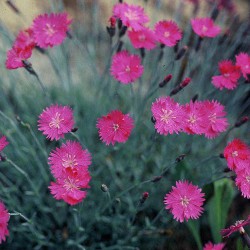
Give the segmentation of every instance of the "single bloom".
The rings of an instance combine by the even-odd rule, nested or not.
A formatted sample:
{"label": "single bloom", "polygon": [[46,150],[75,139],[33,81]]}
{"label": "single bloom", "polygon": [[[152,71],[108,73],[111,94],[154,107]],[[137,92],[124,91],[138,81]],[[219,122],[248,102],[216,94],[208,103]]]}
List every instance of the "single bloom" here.
{"label": "single bloom", "polygon": [[103,116],[97,120],[97,125],[96,125],[99,130],[99,135],[102,141],[107,145],[112,144],[113,146],[116,142],[120,143],[123,143],[127,141],[129,137],[134,126],[134,122],[132,118],[131,118],[129,114],[124,114],[120,111],[118,110],[114,110],[107,114],[107,115]]}
{"label": "single bloom", "polygon": [[0,153],[9,143],[6,138],[7,137],[3,136],[0,138]]}
{"label": "single bloom", "polygon": [[178,41],[182,38],[182,33],[177,24],[172,20],[162,20],[164,21],[159,21],[159,22],[155,24],[155,34],[157,41],[169,47],[172,47],[176,45]]}
{"label": "single bloom", "polygon": [[204,204],[205,199],[203,198],[205,194],[201,192],[202,190],[190,182],[186,181],[177,181],[176,183],[176,187],[172,186],[172,191],[166,195],[164,199],[164,203],[166,206],[165,208],[170,210],[170,211],[173,215],[176,220],[180,222],[184,222],[185,219],[187,222],[190,218],[193,219],[198,219],[203,211],[204,209],[202,208],[203,202]]}
{"label": "single bloom", "polygon": [[242,141],[239,139],[235,139],[229,143],[228,144],[225,148],[224,151],[224,156],[227,162],[227,164],[230,169],[235,171],[243,169],[248,166],[249,168],[250,164],[249,165],[250,157],[250,150],[247,144],[246,144]]}
{"label": "single bloom", "polygon": [[180,132],[185,124],[186,115],[183,108],[180,104],[175,102],[173,98],[167,97],[160,97],[153,103],[151,109],[153,116],[156,120],[155,124],[155,128],[159,134],[167,135]]}
{"label": "single bloom", "polygon": [[9,234],[8,228],[6,227],[8,227],[8,223],[10,216],[8,212],[5,207],[5,206],[1,201],[0,204],[0,244],[1,244],[3,240],[4,241],[6,240],[6,236],[10,235]]}
{"label": "single bloom", "polygon": [[43,132],[47,139],[52,140],[59,140],[60,138],[64,138],[64,134],[68,133],[69,132],[73,129],[74,121],[73,116],[73,112],[71,108],[67,106],[62,106],[55,104],[57,105],[52,105],[43,110],[39,117],[38,124],[38,129]]}
{"label": "single bloom", "polygon": [[231,60],[226,60],[219,62],[219,68],[221,75],[212,77],[212,83],[215,87],[220,89],[221,90],[224,88],[232,90],[233,89],[237,87],[238,83],[238,79],[239,79],[241,75],[239,66],[235,66]]}
{"label": "single bloom", "polygon": [[223,243],[213,244],[212,242],[208,242],[208,244],[207,242],[203,248],[203,250],[222,250],[224,248],[225,244]]}
{"label": "single bloom", "polygon": [[140,78],[143,73],[144,68],[141,64],[141,60],[139,56],[138,55],[128,54],[130,53],[126,51],[122,51],[115,54],[112,59],[112,62],[110,71],[113,77],[118,81],[124,84],[128,84],[133,82]]}
{"label": "single bloom", "polygon": [[24,49],[23,49],[16,47],[11,47],[13,48],[7,51],[7,56],[5,64],[7,69],[15,69],[23,67],[25,67],[23,61],[26,60],[31,57],[32,53],[32,48],[28,47],[27,47]]}
{"label": "single bloom", "polygon": [[250,214],[246,220],[242,220],[236,221],[236,223],[235,224],[230,226],[230,227],[226,229],[222,229],[221,231],[221,235],[224,237],[228,237],[233,233],[237,231],[240,231],[240,233],[244,233],[245,232],[243,227],[250,224]]}
{"label": "single bloom", "polygon": [[250,158],[249,158],[247,167],[244,169],[240,170],[236,172],[236,178],[235,182],[237,187],[238,187],[241,192],[242,196],[245,198],[250,199]]}
{"label": "single bloom", "polygon": [[154,32],[148,28],[144,28],[138,31],[132,30],[128,32],[128,36],[132,44],[136,49],[143,48],[150,50],[156,47],[156,38]]}
{"label": "single bloom", "polygon": [[236,65],[239,66],[244,77],[244,78],[248,80],[249,76],[247,75],[250,75],[250,55],[249,55],[246,53],[245,53],[242,52],[237,55],[236,56]]}
{"label": "single bloom", "polygon": [[82,171],[88,171],[88,167],[91,163],[91,157],[90,153],[86,150],[83,150],[79,142],[72,141],[68,141],[59,148],[57,148],[50,153],[49,158],[49,164],[51,167],[51,171],[55,178],[61,178],[63,175],[76,174]]}
{"label": "single bloom", "polygon": [[214,138],[220,134],[222,132],[226,131],[227,128],[229,124],[228,123],[227,118],[223,117],[226,115],[225,108],[223,105],[216,101],[212,100],[212,101],[207,100],[203,102],[203,104],[205,108],[209,122],[208,122],[205,133],[205,137],[210,138],[208,139]]}
{"label": "single bloom", "polygon": [[119,3],[113,6],[113,15],[117,18],[118,18],[122,21],[123,25],[131,28],[136,31],[143,29],[145,24],[148,22],[149,22],[149,18],[145,13],[143,7],[136,5],[124,3]]}
{"label": "single bloom", "polygon": [[215,37],[220,34],[221,30],[221,29],[219,26],[215,25],[213,20],[210,18],[196,18],[191,20],[191,24],[194,32],[199,36],[203,38],[204,37],[208,37],[212,38]]}
{"label": "single bloom", "polygon": [[71,24],[72,20],[70,19],[69,18],[67,13],[53,13],[49,14],[45,13],[47,14],[40,15],[34,19],[33,24],[33,26],[34,38],[37,45],[42,48],[52,47],[56,45],[60,45],[64,40],[65,39],[67,34],[66,34],[69,29],[69,25]]}
{"label": "single bloom", "polygon": [[33,28],[31,27],[27,29],[19,32],[18,36],[16,38],[14,43],[14,47],[19,48],[23,50],[27,48],[33,49],[34,48],[36,44],[34,39],[34,35]]}

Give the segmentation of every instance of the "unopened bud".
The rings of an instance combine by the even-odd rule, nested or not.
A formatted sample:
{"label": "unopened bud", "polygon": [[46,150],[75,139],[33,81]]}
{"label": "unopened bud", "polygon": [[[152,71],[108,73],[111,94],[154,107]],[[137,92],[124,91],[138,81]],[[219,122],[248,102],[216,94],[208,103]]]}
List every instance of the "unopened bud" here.
{"label": "unopened bud", "polygon": [[17,115],[15,115],[16,120],[20,123],[22,122],[19,116]]}
{"label": "unopened bud", "polygon": [[145,48],[140,48],[140,52],[141,58],[144,58],[145,56]]}
{"label": "unopened bud", "polygon": [[201,44],[203,40],[203,38],[201,37],[199,37],[195,48],[196,53],[200,48]]}
{"label": "unopened bud", "polygon": [[113,16],[112,15],[109,19],[110,27],[115,28],[116,22],[116,18]]}
{"label": "unopened bud", "polygon": [[119,31],[121,29],[123,25],[121,19],[119,19],[117,20]]}
{"label": "unopened bud", "polygon": [[238,121],[235,123],[234,127],[239,127],[243,125],[244,123],[248,122],[249,118],[250,117],[244,116],[246,117],[243,117]]}
{"label": "unopened bud", "polygon": [[73,132],[73,133],[77,131],[79,129],[76,127],[72,129],[71,132]]}
{"label": "unopened bud", "polygon": [[155,120],[154,116],[151,117],[151,121],[154,125],[156,122],[156,118]]}
{"label": "unopened bud", "polygon": [[162,176],[156,176],[152,178],[151,181],[152,182],[157,182],[161,180],[162,178]]}
{"label": "unopened bud", "polygon": [[194,102],[198,99],[199,95],[197,94],[193,96],[192,101],[193,102]]}
{"label": "unopened bud", "polygon": [[117,48],[117,52],[120,52],[122,49],[123,45],[123,41],[120,40]]}
{"label": "unopened bud", "polygon": [[14,4],[11,0],[7,0],[6,2],[9,6],[16,14],[20,14],[20,11],[19,10]]}
{"label": "unopened bud", "polygon": [[125,36],[125,34],[127,30],[127,26],[122,26],[122,28],[121,28],[119,33],[119,37],[122,37],[124,34]]}
{"label": "unopened bud", "polygon": [[225,158],[223,153],[221,153],[220,152],[219,157],[223,159],[224,158]]}
{"label": "unopened bud", "polygon": [[213,10],[211,14],[211,19],[216,20],[217,16],[218,18],[219,12],[219,8],[218,10],[217,5]]}
{"label": "unopened bud", "polygon": [[180,87],[183,88],[187,86],[191,81],[191,78],[188,77],[186,78],[181,82]]}
{"label": "unopened bud", "polygon": [[73,38],[72,34],[68,31],[67,30],[66,34],[69,39],[72,39]]}
{"label": "unopened bud", "polygon": [[161,88],[165,86],[172,78],[172,74],[168,74],[170,75],[167,75],[161,83],[159,83],[159,87]]}
{"label": "unopened bud", "polygon": [[177,163],[182,161],[186,156],[186,154],[182,154],[176,158],[175,162],[177,162]]}
{"label": "unopened bud", "polygon": [[6,162],[6,156],[1,154],[0,155],[0,161],[4,162],[5,160]]}
{"label": "unopened bud", "polygon": [[181,59],[185,54],[188,49],[188,48],[189,47],[185,46],[181,48],[177,54],[175,59],[176,61]]}
{"label": "unopened bud", "polygon": [[148,192],[144,192],[142,195],[142,196],[139,202],[139,206],[143,205],[148,198],[149,197],[149,193]]}
{"label": "unopened bud", "polygon": [[108,192],[109,191],[108,187],[104,184],[101,185],[101,190],[104,192]]}

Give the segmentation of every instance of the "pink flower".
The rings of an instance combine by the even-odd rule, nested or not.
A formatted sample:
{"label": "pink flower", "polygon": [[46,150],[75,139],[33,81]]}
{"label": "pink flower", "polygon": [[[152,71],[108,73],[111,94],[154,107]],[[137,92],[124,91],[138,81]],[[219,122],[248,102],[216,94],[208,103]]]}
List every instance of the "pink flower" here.
{"label": "pink flower", "polygon": [[247,219],[244,221],[245,220],[236,221],[236,223],[228,228],[226,229],[222,229],[221,231],[221,235],[224,237],[228,237],[233,233],[237,231],[244,232],[244,230],[243,226],[245,226],[249,224],[250,224],[250,214]]}
{"label": "pink flower", "polygon": [[220,89],[221,90],[224,88],[231,89],[235,89],[238,83],[239,82],[237,82],[240,77],[240,71],[238,66],[233,65],[233,62],[230,60],[224,60],[219,63],[219,68],[221,75],[212,77],[212,82],[215,87]]}
{"label": "pink flower", "polygon": [[207,242],[209,243],[206,243],[203,249],[204,250],[221,250],[223,249],[225,245],[224,243],[214,244],[211,242]]}
{"label": "pink flower", "polygon": [[185,220],[187,221],[191,218],[192,219],[196,219],[200,216],[204,209],[201,207],[205,201],[204,197],[204,193],[200,192],[202,191],[198,186],[194,186],[191,182],[185,181],[177,181],[176,183],[176,187],[173,186],[171,192],[165,196],[164,200],[165,208],[170,210],[176,220],[182,222]]}
{"label": "pink flower", "polygon": [[10,217],[8,212],[5,207],[5,206],[1,201],[0,204],[0,244],[1,244],[3,240],[4,241],[6,240],[6,236],[10,235],[9,234],[8,227],[7,229],[8,225],[8,222]]}
{"label": "pink flower", "polygon": [[32,49],[34,48],[36,44],[34,38],[34,33],[32,28],[29,28],[23,31],[20,31],[14,43],[14,47],[19,48],[23,50],[25,50],[28,46],[28,48]]}
{"label": "pink flower", "polygon": [[156,47],[156,39],[153,31],[148,28],[143,28],[142,30],[136,31],[132,30],[128,32],[128,36],[132,44],[136,49],[143,48],[150,50]]}
{"label": "pink flower", "polygon": [[111,70],[110,68],[111,73],[114,78],[122,83],[126,84],[131,83],[137,80],[143,73],[144,68],[141,64],[141,60],[139,56],[137,55],[130,54],[126,51],[123,51],[119,52],[113,56],[112,61]]}
{"label": "pink flower", "polygon": [[246,168],[238,171],[236,173],[236,181],[235,179],[236,185],[240,190],[242,194],[242,196],[248,199],[250,199],[250,157],[247,162],[248,162],[248,164]]}
{"label": "pink flower", "polygon": [[229,124],[228,123],[227,118],[225,118],[223,117],[227,114],[226,113],[224,110],[225,107],[218,102],[213,100],[211,101],[207,100],[203,102],[203,104],[205,108],[209,122],[207,125],[206,131],[205,132],[205,136],[210,139],[215,137],[219,135],[219,133],[224,132],[227,128]]}
{"label": "pink flower", "polygon": [[53,174],[55,178],[60,178],[63,176],[68,175],[72,173],[74,174],[79,172],[80,171],[87,171],[88,167],[91,163],[91,157],[90,153],[86,150],[83,150],[80,144],[80,143],[72,141],[68,141],[60,147],[50,153],[49,159],[49,163],[51,167],[51,171]]}
{"label": "pink flower", "polygon": [[149,22],[149,20],[148,16],[144,13],[144,9],[140,6],[131,4],[123,3],[117,3],[113,8],[113,15],[117,18],[121,19],[122,22],[124,26],[130,27],[136,31],[143,29],[145,23]]}
{"label": "pink flower", "polygon": [[232,141],[225,147],[224,152],[224,157],[226,158],[228,167],[232,170],[234,170],[236,171],[244,168],[248,166],[246,165],[250,166],[249,162],[250,160],[250,150],[248,146],[242,141],[239,139],[235,139]]}
{"label": "pink flower", "polygon": [[52,14],[47,14],[39,15],[38,17],[34,19],[33,24],[34,37],[35,41],[39,47],[43,48],[52,47],[56,45],[60,45],[66,37],[66,33],[69,29],[69,25],[71,24],[72,20],[68,17],[67,13],[50,13]]}
{"label": "pink flower", "polygon": [[25,60],[31,57],[32,53],[32,49],[29,47],[24,48],[26,49],[22,49],[15,47],[13,47],[13,48],[7,51],[7,58],[5,64],[7,69],[16,69],[21,67],[25,67],[24,63],[23,65],[23,60]]}
{"label": "pink flower", "polygon": [[115,142],[122,143],[126,142],[128,139],[134,126],[134,124],[133,120],[130,116],[129,114],[124,114],[120,111],[118,110],[114,110],[109,113],[105,116],[98,118],[97,125],[96,125],[99,130],[99,135],[102,141],[108,145],[111,143],[114,146]]}
{"label": "pink flower", "polygon": [[248,75],[250,74],[250,56],[246,53],[241,52],[240,54],[236,55],[236,65],[240,67],[242,73],[245,79],[248,79]]}
{"label": "pink flower", "polygon": [[46,108],[39,116],[38,125],[40,131],[43,131],[43,134],[47,136],[46,138],[52,140],[59,140],[60,138],[64,138],[64,134],[69,132],[72,130],[74,123],[73,116],[73,112],[71,108],[67,106],[60,106],[56,104]]}
{"label": "pink flower", "polygon": [[185,120],[184,119],[185,124],[183,128],[184,131],[189,134],[202,134],[206,131],[206,127],[209,121],[208,122],[208,117],[207,117],[204,105],[200,102],[193,102],[191,101],[190,103],[185,105],[183,108],[185,113],[186,113]]}
{"label": "pink flower", "polygon": [[169,47],[172,47],[176,45],[178,41],[182,38],[182,33],[178,26],[175,22],[171,20],[167,21],[168,20],[164,20],[157,23],[156,22],[155,29],[155,33],[157,41]]}
{"label": "pink flower", "polygon": [[184,125],[184,122],[186,118],[185,113],[181,105],[175,102],[174,100],[169,97],[160,97],[153,103],[151,109],[153,116],[156,120],[155,125],[155,129],[156,129],[158,133],[165,135],[176,133],[178,134],[179,131],[181,131]]}
{"label": "pink flower", "polygon": [[0,138],[0,153],[9,143],[6,138],[7,137],[3,136]]}
{"label": "pink flower", "polygon": [[221,29],[219,26],[215,25],[212,19],[210,18],[196,18],[191,20],[191,24],[193,29],[196,34],[203,38],[204,37],[208,37],[212,38],[217,36],[221,31]]}

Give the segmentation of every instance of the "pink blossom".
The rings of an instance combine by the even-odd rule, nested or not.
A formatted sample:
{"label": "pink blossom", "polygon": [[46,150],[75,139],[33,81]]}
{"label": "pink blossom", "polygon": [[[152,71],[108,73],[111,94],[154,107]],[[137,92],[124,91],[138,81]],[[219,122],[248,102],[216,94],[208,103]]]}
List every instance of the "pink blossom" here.
{"label": "pink blossom", "polygon": [[242,52],[237,55],[236,56],[236,65],[240,67],[242,73],[245,79],[248,79],[248,75],[250,74],[250,56],[246,53],[245,53]]}
{"label": "pink blossom", "polygon": [[140,6],[131,4],[123,3],[117,3],[113,8],[113,15],[117,18],[121,19],[122,22],[124,26],[130,27],[136,31],[143,29],[145,23],[149,22],[149,20],[148,16],[144,13],[144,9]]}
{"label": "pink blossom", "polygon": [[133,120],[130,116],[129,114],[124,114],[120,111],[118,110],[114,110],[109,113],[105,116],[98,118],[97,125],[96,125],[99,130],[99,135],[102,141],[107,145],[112,144],[114,146],[115,142],[122,143],[126,142],[128,139],[134,126],[134,124]]}
{"label": "pink blossom", "polygon": [[150,50],[156,47],[156,38],[154,32],[148,28],[143,28],[142,30],[136,31],[132,30],[128,32],[128,36],[132,44],[136,49],[143,48]]}
{"label": "pink blossom", "polygon": [[185,119],[186,119],[184,110],[183,110],[182,106],[169,97],[159,97],[152,105],[151,110],[156,121],[155,124],[155,129],[156,129],[158,133],[165,135],[176,133],[180,132],[183,128]]}
{"label": "pink blossom", "polygon": [[192,19],[191,22],[192,27],[195,33],[201,37],[208,37],[212,38],[217,36],[221,31],[221,29],[219,26],[215,25],[212,19],[210,18],[194,18],[196,19]]}
{"label": "pink blossom", "polygon": [[236,178],[235,183],[236,181],[236,186],[238,187],[242,194],[242,196],[248,199],[250,199],[250,157],[247,161],[248,163],[246,168],[238,171],[236,173]]}
{"label": "pink blossom", "polygon": [[19,33],[15,40],[14,45],[14,47],[19,48],[23,50],[25,50],[28,46],[28,48],[32,49],[34,48],[36,44],[34,38],[34,33],[32,28],[28,28],[28,29],[19,32]]}
{"label": "pink blossom", "polygon": [[6,138],[7,137],[3,136],[0,138],[0,153],[9,143]]}
{"label": "pink blossom", "polygon": [[69,132],[72,130],[74,123],[73,116],[73,112],[71,108],[67,106],[62,106],[55,104],[57,105],[52,105],[43,110],[39,117],[38,124],[39,130],[43,132],[43,134],[47,136],[46,138],[52,140],[59,140],[60,138],[64,138],[64,134]]}
{"label": "pink blossom", "polygon": [[192,219],[198,219],[203,211],[204,210],[202,206],[205,200],[203,197],[204,197],[204,193],[200,192],[202,191],[198,186],[194,186],[191,182],[185,181],[177,181],[176,183],[176,187],[172,186],[172,191],[166,195],[164,199],[164,203],[166,206],[165,208],[170,210],[170,212],[174,215],[174,219],[175,219],[180,222],[187,221],[191,218]]}
{"label": "pink blossom", "polygon": [[237,82],[240,77],[240,71],[238,66],[233,65],[233,62],[230,60],[224,60],[219,63],[219,68],[221,75],[212,77],[212,82],[215,87],[220,89],[221,90],[224,88],[233,90],[237,86],[238,82]]}
{"label": "pink blossom", "polygon": [[39,47],[43,48],[52,47],[56,45],[60,45],[66,37],[66,33],[69,29],[69,25],[71,24],[72,20],[70,19],[69,18],[67,13],[53,13],[49,14],[45,14],[41,15],[34,19],[33,24],[34,37],[35,41]]}
{"label": "pink blossom", "polygon": [[51,171],[53,174],[55,178],[60,178],[65,175],[68,175],[72,173],[77,173],[83,171],[87,172],[88,168],[88,167],[91,163],[91,157],[90,153],[86,150],[83,150],[80,144],[80,143],[72,141],[68,141],[60,147],[51,152],[49,158],[49,163],[51,167]]}
{"label": "pink blossom", "polygon": [[9,234],[8,228],[6,227],[8,227],[8,223],[10,216],[8,212],[5,207],[5,206],[1,201],[0,204],[0,244],[1,244],[3,240],[4,241],[6,240],[6,236],[10,235]]}
{"label": "pink blossom", "polygon": [[208,242],[208,244],[207,242],[203,248],[203,250],[221,250],[223,249],[225,245],[224,243],[214,244],[212,242]]}
{"label": "pink blossom", "polygon": [[177,24],[172,20],[164,20],[155,24],[155,33],[157,41],[169,47],[172,47],[176,45],[178,41],[182,38],[182,33]]}
{"label": "pink blossom", "polygon": [[139,56],[137,55],[129,54],[129,52],[125,51],[121,51],[114,55],[112,59],[112,63],[111,68],[110,70],[113,77],[117,80],[124,84],[132,83],[133,82],[137,80],[143,73],[144,68],[141,64],[141,60]]}

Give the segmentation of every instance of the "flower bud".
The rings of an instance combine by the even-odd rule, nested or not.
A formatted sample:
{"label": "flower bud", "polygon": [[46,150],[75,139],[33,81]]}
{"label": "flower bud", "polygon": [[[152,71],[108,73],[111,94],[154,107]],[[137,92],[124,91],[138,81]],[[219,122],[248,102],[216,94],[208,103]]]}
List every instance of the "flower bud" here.
{"label": "flower bud", "polygon": [[154,125],[156,121],[156,120],[152,115],[151,120],[151,121]]}
{"label": "flower bud", "polygon": [[249,118],[250,117],[244,116],[246,117],[243,117],[238,121],[235,123],[234,127],[239,127],[243,125],[244,123],[248,122]]}
{"label": "flower bud", "polygon": [[76,127],[72,129],[71,132],[73,132],[73,133],[77,131],[79,129]]}
{"label": "flower bud", "polygon": [[165,86],[172,78],[172,74],[168,74],[170,75],[167,75],[161,83],[159,83],[159,87],[161,88]]}
{"label": "flower bud", "polygon": [[187,86],[191,81],[191,78],[188,77],[186,78],[181,82],[180,87],[183,88]]}
{"label": "flower bud", "polygon": [[182,161],[186,156],[186,154],[182,154],[176,158],[175,162],[177,163]]}
{"label": "flower bud", "polygon": [[14,4],[11,0],[7,0],[6,2],[9,6],[16,14],[20,14],[20,11],[19,10]]}
{"label": "flower bud", "polygon": [[178,52],[175,58],[176,61],[180,60],[185,54],[188,49],[188,48],[189,47],[185,46],[181,48]]}
{"label": "flower bud", "polygon": [[161,180],[162,178],[162,176],[156,176],[152,178],[151,181],[152,182],[157,182]]}
{"label": "flower bud", "polygon": [[109,191],[108,187],[104,184],[101,185],[101,190],[104,192],[108,192]]}

